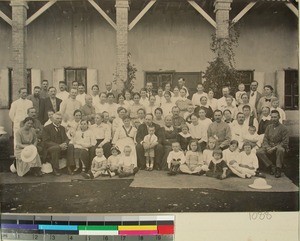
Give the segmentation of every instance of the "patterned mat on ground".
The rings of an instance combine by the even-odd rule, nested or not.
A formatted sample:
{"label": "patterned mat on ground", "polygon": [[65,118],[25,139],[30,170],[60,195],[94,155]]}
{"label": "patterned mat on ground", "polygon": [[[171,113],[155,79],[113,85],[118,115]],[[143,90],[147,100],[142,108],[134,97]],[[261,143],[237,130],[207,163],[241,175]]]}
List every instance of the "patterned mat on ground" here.
{"label": "patterned mat on ground", "polygon": [[[91,181],[91,180],[87,179],[84,179],[80,174],[72,175],[74,176],[64,174],[64,175],[59,176],[55,176],[51,174],[44,174],[43,177],[38,177],[30,176],[20,177],[15,174],[8,172],[3,172],[5,173],[0,173],[0,184],[9,184],[30,183],[43,183],[60,182],[64,182],[85,181]],[[110,178],[111,177],[100,177],[92,180],[92,181],[110,180],[121,180],[118,176]],[[131,177],[121,178],[124,179],[131,179],[135,178],[132,175]]]}
{"label": "patterned mat on ground", "polygon": [[253,189],[248,186],[249,184],[253,184],[253,182],[256,178],[254,177],[250,179],[244,179],[236,177],[230,177],[224,180],[218,180],[213,178],[202,176],[195,176],[189,175],[179,174],[175,176],[168,176],[167,172],[159,171],[154,171],[150,172],[144,171],[139,171],[135,176],[134,180],[129,187],[148,188],[201,188],[214,189],[228,191],[241,191],[264,192],[298,192],[298,187],[292,183],[292,181],[284,175],[280,178],[276,178],[268,174],[265,180],[266,180],[268,184],[272,186],[272,188],[263,190]]}

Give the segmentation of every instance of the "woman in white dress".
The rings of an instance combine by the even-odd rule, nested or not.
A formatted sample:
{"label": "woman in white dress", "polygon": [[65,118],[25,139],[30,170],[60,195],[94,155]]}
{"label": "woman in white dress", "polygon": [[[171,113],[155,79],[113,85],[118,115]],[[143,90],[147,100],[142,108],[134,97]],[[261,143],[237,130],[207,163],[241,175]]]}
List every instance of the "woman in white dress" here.
{"label": "woman in white dress", "polygon": [[21,153],[24,148],[31,145],[37,146],[38,139],[37,138],[33,125],[34,120],[30,117],[26,117],[24,121],[23,120],[24,126],[18,130],[15,136],[16,136],[16,141],[15,139],[16,145],[15,151],[16,159],[16,167],[18,176],[23,176],[31,170],[32,170],[34,175],[37,176],[42,176],[41,171],[41,160],[39,154],[37,153],[35,158],[30,162],[26,162],[22,160],[22,156]]}
{"label": "woman in white dress", "polygon": [[131,120],[129,116],[125,116],[123,119],[123,125],[118,127],[114,135],[112,142],[112,144],[118,147],[122,154],[123,154],[124,148],[126,146],[130,146],[132,150],[131,153],[132,159],[135,164],[136,167],[137,165],[137,160],[135,144],[136,145],[135,139],[137,131],[137,129],[131,124]]}
{"label": "woman in white dress", "polygon": [[217,100],[218,99],[214,98],[214,94],[213,90],[209,90],[208,92],[208,96],[206,97],[208,97],[207,102],[208,104],[212,109],[214,112],[217,108]]}
{"label": "woman in white dress", "polygon": [[67,135],[70,140],[73,138],[76,131],[79,130],[80,121],[82,120],[82,114],[81,110],[75,110],[73,116],[74,116],[74,120],[70,121],[67,122],[66,131]]}

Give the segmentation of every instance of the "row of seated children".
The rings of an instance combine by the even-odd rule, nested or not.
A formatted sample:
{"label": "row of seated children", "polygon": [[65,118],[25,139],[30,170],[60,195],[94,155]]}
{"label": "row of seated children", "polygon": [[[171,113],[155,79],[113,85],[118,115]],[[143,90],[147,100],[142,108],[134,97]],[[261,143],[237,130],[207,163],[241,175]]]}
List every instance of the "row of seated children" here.
{"label": "row of seated children", "polygon": [[167,161],[169,170],[168,175],[175,175],[179,173],[197,175],[201,175],[205,174],[206,176],[213,177],[220,179],[224,179],[231,175],[232,173],[242,178],[250,178],[253,176],[264,176],[258,172],[258,160],[254,151],[252,151],[252,144],[249,142],[244,143],[242,152],[239,152],[237,140],[232,140],[228,149],[222,151],[221,149],[216,148],[216,140],[213,138],[209,138],[207,149],[204,149],[203,154],[197,150],[197,140],[192,140],[189,145],[189,150],[185,153],[181,150],[179,142],[172,143],[172,151],[169,153]]}
{"label": "row of seated children", "polygon": [[123,155],[120,155],[120,150],[115,146],[111,148],[111,155],[107,160],[103,153],[103,148],[99,147],[96,150],[96,155],[92,161],[91,169],[88,173],[82,172],[83,177],[87,179],[93,179],[102,176],[107,176],[112,177],[117,175],[121,178],[131,176],[136,173],[138,169],[132,161],[131,152],[132,150],[130,146],[125,146],[124,148]]}

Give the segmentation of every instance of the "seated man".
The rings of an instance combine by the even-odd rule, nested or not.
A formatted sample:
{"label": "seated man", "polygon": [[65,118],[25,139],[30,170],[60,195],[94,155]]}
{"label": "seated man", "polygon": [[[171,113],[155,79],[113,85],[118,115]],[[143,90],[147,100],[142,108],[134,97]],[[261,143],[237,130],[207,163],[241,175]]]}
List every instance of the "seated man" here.
{"label": "seated man", "polygon": [[232,135],[230,127],[228,124],[222,121],[222,111],[218,110],[215,110],[214,113],[214,122],[211,123],[208,128],[207,133],[208,138],[212,137],[216,139],[217,140],[216,143],[217,148],[219,148],[223,150],[228,148],[231,140]]}
{"label": "seated man", "polygon": [[136,147],[138,163],[138,167],[142,169],[145,169],[146,165],[144,153],[143,141],[145,136],[149,134],[147,129],[151,126],[155,126],[155,135],[156,135],[158,139],[157,143],[154,148],[154,168],[159,170],[163,168],[164,164],[162,162],[163,157],[164,153],[164,149],[162,145],[164,138],[164,134],[162,128],[158,125],[154,123],[153,122],[153,116],[151,113],[147,113],[145,117],[145,122],[138,127],[137,131],[136,140],[137,144]]}
{"label": "seated man", "polygon": [[[266,129],[263,141],[261,148],[257,150],[257,154],[258,158],[262,161],[267,168],[270,168],[270,174],[275,176],[277,178],[281,177],[281,173],[283,162],[284,154],[288,148],[289,140],[288,130],[286,126],[285,126],[279,122],[280,116],[279,112],[276,110],[271,111],[271,118],[272,124],[268,125]],[[275,166],[270,158],[276,158]]]}
{"label": "seated man", "polygon": [[59,167],[59,160],[62,156],[67,155],[67,162],[68,174],[72,174],[70,166],[74,164],[73,155],[74,149],[73,145],[69,144],[69,140],[66,134],[65,127],[61,126],[62,120],[62,115],[59,113],[55,113],[53,116],[53,123],[48,125],[43,128],[42,138],[45,151],[45,157],[48,153],[50,156],[50,161],[52,165],[53,169],[53,174],[56,176],[60,176]]}

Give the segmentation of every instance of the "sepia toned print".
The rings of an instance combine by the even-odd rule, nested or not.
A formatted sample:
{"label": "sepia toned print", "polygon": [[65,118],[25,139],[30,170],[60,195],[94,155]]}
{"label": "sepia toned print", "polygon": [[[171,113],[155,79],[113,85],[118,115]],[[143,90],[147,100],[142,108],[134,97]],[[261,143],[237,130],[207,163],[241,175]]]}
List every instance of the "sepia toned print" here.
{"label": "sepia toned print", "polygon": [[0,74],[1,92],[0,103],[1,207],[3,212],[72,213],[175,212],[298,211],[299,161],[298,3],[293,1],[203,0],[115,0],[31,1],[13,0],[0,2]]}

